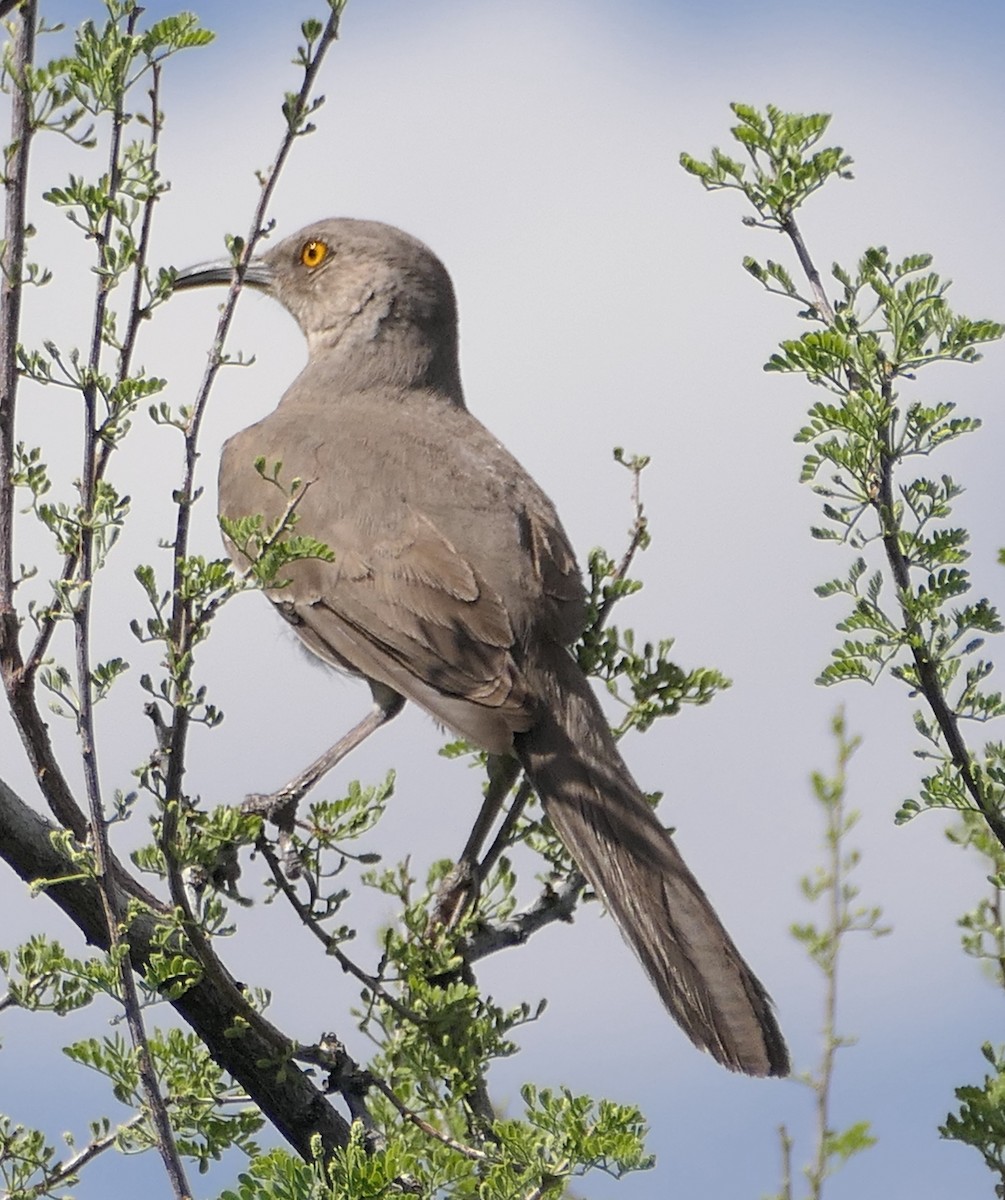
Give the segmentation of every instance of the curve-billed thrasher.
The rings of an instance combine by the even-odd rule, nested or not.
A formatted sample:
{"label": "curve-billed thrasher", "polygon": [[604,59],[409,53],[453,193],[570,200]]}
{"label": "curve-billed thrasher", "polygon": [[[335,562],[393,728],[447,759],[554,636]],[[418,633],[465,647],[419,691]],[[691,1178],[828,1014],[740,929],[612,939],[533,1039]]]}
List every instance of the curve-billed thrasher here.
{"label": "curve-billed thrasher", "polygon": [[[309,360],[274,412],[226,442],[219,475],[219,513],[230,520],[260,514],[269,522],[282,519],[287,499],[253,465],[260,458],[305,482],[296,506],[296,531],[330,546],[334,560],[300,559],[282,567],[289,584],[267,594],[315,655],[370,682],[378,710],[356,729],[365,735],[411,699],[452,730],[496,756],[515,756],[530,778],[551,823],[633,948],[668,1009],[691,1039],[727,1067],[754,1075],[785,1075],[790,1065],[769,997],[745,963],[671,839],[650,809],[619,753],[590,685],[568,650],[584,626],[584,589],[572,549],[552,504],[517,461],[468,411],[463,400],[457,353],[457,317],[452,283],[443,265],[423,244],[395,228],[371,222],[335,218],[304,228],[249,264],[244,282],[271,294],[295,317],[308,342]],[[178,274],[176,288],[230,282],[230,263],[196,267]],[[323,756],[287,795],[300,795],[334,760]],[[248,565],[231,543],[238,567]]]}

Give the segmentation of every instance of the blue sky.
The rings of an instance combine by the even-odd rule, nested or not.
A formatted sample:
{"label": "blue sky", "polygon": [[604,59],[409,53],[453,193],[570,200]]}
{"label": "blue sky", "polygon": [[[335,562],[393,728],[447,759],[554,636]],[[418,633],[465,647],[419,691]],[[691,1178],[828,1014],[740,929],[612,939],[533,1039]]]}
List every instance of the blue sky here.
{"label": "blue sky", "polygon": [[[838,702],[866,741],[851,769],[851,802],[860,809],[863,901],[883,905],[893,935],[849,947],[840,1024],[860,1039],[840,1063],[833,1121],[872,1120],[880,1144],[829,1184],[829,1200],[909,1195],[915,1200],[987,1195],[989,1181],[975,1154],[936,1139],[956,1085],[981,1078],[980,1042],[1000,1040],[1000,998],[959,951],[955,918],[980,896],[981,873],[945,843],[934,816],[894,830],[891,815],[917,783],[910,701],[895,684],[823,692],[812,684],[830,649],[838,609],[813,597],[812,586],[844,568],[842,554],[808,539],[816,502],[796,481],[801,454],[791,439],[812,396],[799,384],[761,373],[776,340],[800,329],[782,302],[763,295],[738,266],[743,254],[782,257],[784,246],[741,225],[737,198],[707,195],[676,166],[678,153],[727,144],[730,99],[834,112],[831,136],[856,158],[856,179],[813,199],[804,228],[822,265],[883,241],[897,254],[931,249],[969,315],[1005,315],[1001,210],[1002,6],[992,3],[764,4],[351,2],[325,73],[318,132],[298,147],[273,209],[281,234],[330,214],[386,219],[424,238],[446,262],[458,288],[467,401],[551,493],[582,556],[596,543],[619,547],[630,514],[624,480],[609,456],[615,443],[654,455],[644,491],[656,541],[639,566],[647,586],[623,618],[647,637],[674,635],[682,663],[715,665],[735,680],[730,693],[627,746],[641,784],[662,790],[683,851],[776,1000],[798,1064],[808,1066],[817,1052],[820,986],[785,931],[802,910],[796,880],[821,858],[806,777],[831,763],[827,724]],[[602,1180],[582,1184],[583,1197],[754,1199],[778,1186],[777,1125],[786,1121],[797,1135],[796,1163],[808,1152],[810,1097],[794,1085],[737,1080],[694,1052],[668,1021],[609,923],[585,911],[571,930],[552,931],[520,954],[486,965],[482,977],[508,1001],[549,994],[551,1009],[494,1081],[500,1098],[514,1097],[523,1078],[638,1102],[651,1120],[658,1170],[618,1185]],[[306,6],[206,4],[200,12],[219,40],[168,75],[165,171],[173,180],[157,233],[156,253],[177,266],[219,254],[224,231],[243,231],[280,129],[277,98],[297,81],[289,62]],[[213,802],[279,784],[362,712],[364,692],[304,663],[264,603],[251,596],[230,608],[201,664],[228,720],[193,745],[192,783]],[[474,808],[429,721],[411,712],[361,750],[340,780],[399,768],[399,794],[382,834],[420,862],[457,852]],[[977,528],[972,566],[977,594],[1001,595],[1001,350],[976,369],[948,368],[925,385],[986,420],[983,433],[945,459],[968,487],[959,516]],[[256,367],[224,377],[205,426],[205,484],[211,491],[219,442],[269,409],[304,359],[299,333],[265,298],[244,298],[234,344],[257,355]],[[231,952],[235,971],[276,990],[276,1018],[309,1039],[346,994],[340,976],[325,979],[276,911],[258,908]],[[49,1050],[26,1049],[36,1023],[20,1021],[5,1036],[0,1108],[58,1131],[80,1118],[80,1096],[102,1112],[102,1091]],[[102,636],[112,643],[136,608],[128,568],[166,519],[149,486],[170,487],[176,468],[142,431],[121,477],[137,498],[139,534],[124,540]],[[142,354],[149,369],[170,375],[173,400],[191,395],[203,363],[218,297],[182,296],[152,324]],[[109,787],[126,785],[143,719],[116,709],[118,743],[103,762]],[[81,255],[63,220],[40,211],[36,251],[58,267]],[[29,332],[82,342],[80,315],[71,302],[30,311]],[[12,936],[37,924],[43,903],[27,904],[0,878]],[[74,168],[48,149],[39,157],[35,192]],[[129,1192],[97,1175],[79,1188],[80,1200]],[[211,498],[197,518],[207,554],[217,550]],[[58,399],[43,394],[28,421],[60,420]],[[282,690],[281,714],[263,711],[265,688]],[[90,9],[80,3],[52,8],[71,23]],[[4,763],[14,760],[14,733],[1,725]],[[387,915],[362,909],[361,927]],[[48,1047],[64,1035],[50,1022]]]}

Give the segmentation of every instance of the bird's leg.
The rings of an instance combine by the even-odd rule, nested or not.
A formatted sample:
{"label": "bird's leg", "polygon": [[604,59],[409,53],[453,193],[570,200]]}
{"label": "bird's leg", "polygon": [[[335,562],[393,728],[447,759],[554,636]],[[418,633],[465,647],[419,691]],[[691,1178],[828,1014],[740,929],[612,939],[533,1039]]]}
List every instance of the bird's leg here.
{"label": "bird's leg", "polygon": [[521,769],[518,760],[510,755],[500,756],[492,755],[488,762],[489,779],[480,812],[459,858],[438,889],[436,901],[431,919],[432,924],[453,927],[474,899],[485,875],[505,846],[504,834],[510,830],[524,801],[518,797],[485,858],[480,863],[478,857],[503,801],[513,785]]}
{"label": "bird's leg", "polygon": [[526,777],[521,784],[488,850],[478,864],[479,882],[484,879],[502,853],[510,843],[510,838],[514,827],[532,793],[532,788]]}
{"label": "bird's leg", "polygon": [[369,713],[330,748],[280,789],[268,795],[252,794],[247,796],[242,807],[245,812],[262,815],[278,826],[284,859],[289,857],[289,841],[293,831],[297,807],[305,795],[328,772],[371,734],[395,717],[402,709],[405,702],[402,696],[381,684],[369,681],[375,705]]}

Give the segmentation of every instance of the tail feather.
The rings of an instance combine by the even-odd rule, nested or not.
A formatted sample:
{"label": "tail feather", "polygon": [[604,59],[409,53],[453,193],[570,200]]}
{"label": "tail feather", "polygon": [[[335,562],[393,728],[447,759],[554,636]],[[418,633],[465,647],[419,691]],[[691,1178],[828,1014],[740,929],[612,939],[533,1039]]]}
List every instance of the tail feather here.
{"label": "tail feather", "polygon": [[673,842],[638,789],[620,755],[590,685],[565,651],[557,649],[547,662],[522,665],[534,692],[544,698],[541,719],[528,731],[515,736],[516,751],[559,837],[617,922],[671,1014],[692,1041],[730,1069],[757,1076],[784,1075],[789,1072],[789,1056],[767,992],[748,967]]}

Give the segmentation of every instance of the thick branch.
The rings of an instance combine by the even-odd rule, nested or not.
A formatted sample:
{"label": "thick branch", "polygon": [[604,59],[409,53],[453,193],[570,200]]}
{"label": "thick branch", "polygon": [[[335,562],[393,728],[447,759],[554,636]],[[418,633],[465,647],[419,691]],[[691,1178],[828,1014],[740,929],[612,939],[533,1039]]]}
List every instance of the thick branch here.
{"label": "thick branch", "polygon": [[[303,1158],[311,1159],[311,1138],[317,1134],[327,1155],[348,1144],[349,1125],[306,1076],[288,1065],[293,1044],[264,1019],[233,1037],[241,1012],[238,1005],[204,977],[171,1005],[200,1038],[217,1063],[239,1082],[259,1108]],[[25,882],[41,879],[59,879],[76,873],[76,867],[53,843],[57,828],[34,811],[0,780],[0,855]],[[45,892],[81,930],[87,942],[106,951],[109,945],[99,889],[94,882],[77,878],[51,886]],[[164,928],[154,915],[145,913],[132,919],[126,934],[133,968],[142,973],[157,948],[157,936]]]}

